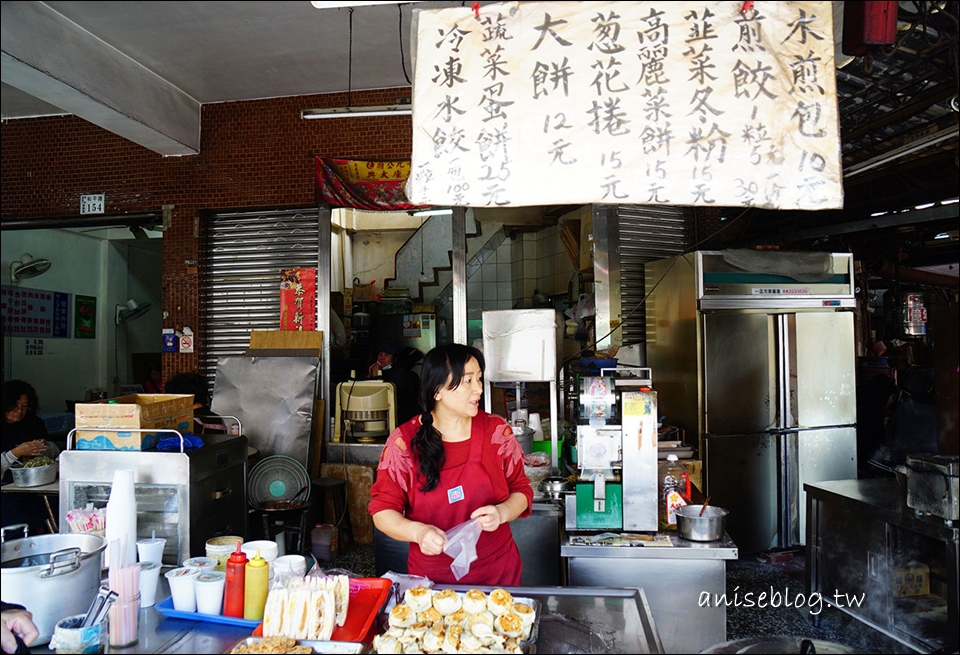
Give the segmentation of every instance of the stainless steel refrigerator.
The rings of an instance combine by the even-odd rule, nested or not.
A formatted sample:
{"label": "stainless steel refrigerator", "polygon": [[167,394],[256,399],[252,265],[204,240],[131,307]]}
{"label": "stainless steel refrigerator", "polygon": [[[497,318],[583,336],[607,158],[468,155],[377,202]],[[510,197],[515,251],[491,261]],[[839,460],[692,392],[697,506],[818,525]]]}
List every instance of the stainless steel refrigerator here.
{"label": "stainless steel refrigerator", "polygon": [[852,255],[844,253],[810,253],[702,251],[646,264],[647,365],[652,368],[665,422],[684,428],[686,441],[697,444],[703,464],[704,493],[712,498],[710,503],[730,510],[726,529],[743,553],[798,546],[806,541],[803,483],[856,477],[854,286]]}

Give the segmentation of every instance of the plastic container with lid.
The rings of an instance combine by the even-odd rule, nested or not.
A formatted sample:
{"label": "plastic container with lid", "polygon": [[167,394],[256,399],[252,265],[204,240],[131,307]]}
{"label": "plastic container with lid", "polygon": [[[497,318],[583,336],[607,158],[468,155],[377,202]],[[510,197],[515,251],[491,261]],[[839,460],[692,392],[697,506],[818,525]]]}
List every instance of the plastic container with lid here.
{"label": "plastic container with lid", "polygon": [[658,526],[661,531],[677,529],[676,509],[689,504],[690,492],[689,474],[684,466],[679,463],[678,457],[674,454],[670,454],[660,465],[658,473]]}
{"label": "plastic container with lid", "polygon": [[268,566],[266,561],[261,557],[258,549],[252,559],[247,562],[245,566],[244,605],[243,618],[247,620],[263,620],[264,608],[268,592]]}
{"label": "plastic container with lid", "polygon": [[323,524],[317,524],[315,528],[311,531],[311,553],[317,561],[329,562],[336,558],[338,549],[338,530],[335,525]]}
{"label": "plastic container with lid", "polygon": [[224,615],[240,618],[244,617],[245,585],[245,570],[248,560],[246,555],[241,548],[242,544],[237,541],[235,551],[231,553],[226,563],[226,579],[224,599]]}

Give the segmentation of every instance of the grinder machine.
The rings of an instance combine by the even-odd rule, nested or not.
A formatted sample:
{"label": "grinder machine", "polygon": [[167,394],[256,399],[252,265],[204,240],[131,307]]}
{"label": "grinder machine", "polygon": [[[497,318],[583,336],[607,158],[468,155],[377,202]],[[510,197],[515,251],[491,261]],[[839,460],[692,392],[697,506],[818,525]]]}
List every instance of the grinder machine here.
{"label": "grinder machine", "polygon": [[575,494],[566,495],[566,529],[575,530],[657,531],[658,432],[657,393],[652,388],[651,368],[616,367],[600,370],[599,375],[581,377],[579,385],[579,418],[577,428],[577,463],[580,471]]}

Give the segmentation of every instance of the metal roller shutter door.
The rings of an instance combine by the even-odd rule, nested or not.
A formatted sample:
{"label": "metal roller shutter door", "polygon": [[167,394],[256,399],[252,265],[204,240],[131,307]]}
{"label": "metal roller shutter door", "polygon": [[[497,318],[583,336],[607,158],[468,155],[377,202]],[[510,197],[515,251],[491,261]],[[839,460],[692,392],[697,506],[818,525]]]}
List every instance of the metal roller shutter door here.
{"label": "metal roller shutter door", "polygon": [[201,315],[204,336],[199,363],[209,380],[213,382],[219,357],[242,354],[249,346],[249,335],[252,330],[278,330],[280,312],[279,295],[280,270],[290,268],[319,268],[319,220],[318,209],[297,211],[285,210],[250,212],[222,212],[212,215],[205,220],[199,271],[200,275]]}

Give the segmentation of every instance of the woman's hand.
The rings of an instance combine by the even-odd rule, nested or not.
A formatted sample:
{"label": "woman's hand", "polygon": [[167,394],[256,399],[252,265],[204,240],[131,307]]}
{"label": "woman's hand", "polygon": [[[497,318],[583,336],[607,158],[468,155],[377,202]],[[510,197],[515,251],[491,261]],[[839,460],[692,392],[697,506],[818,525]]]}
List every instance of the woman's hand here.
{"label": "woman's hand", "polygon": [[424,524],[417,538],[417,543],[424,555],[438,555],[442,553],[447,541],[444,532],[435,526]]}
{"label": "woman's hand", "polygon": [[18,459],[23,460],[42,455],[47,451],[47,441],[43,439],[39,439],[20,444],[9,451]]}
{"label": "woman's hand", "polygon": [[481,527],[484,531],[495,531],[504,521],[504,517],[501,512],[500,505],[488,505],[476,509],[470,516],[471,519],[479,519]]}

